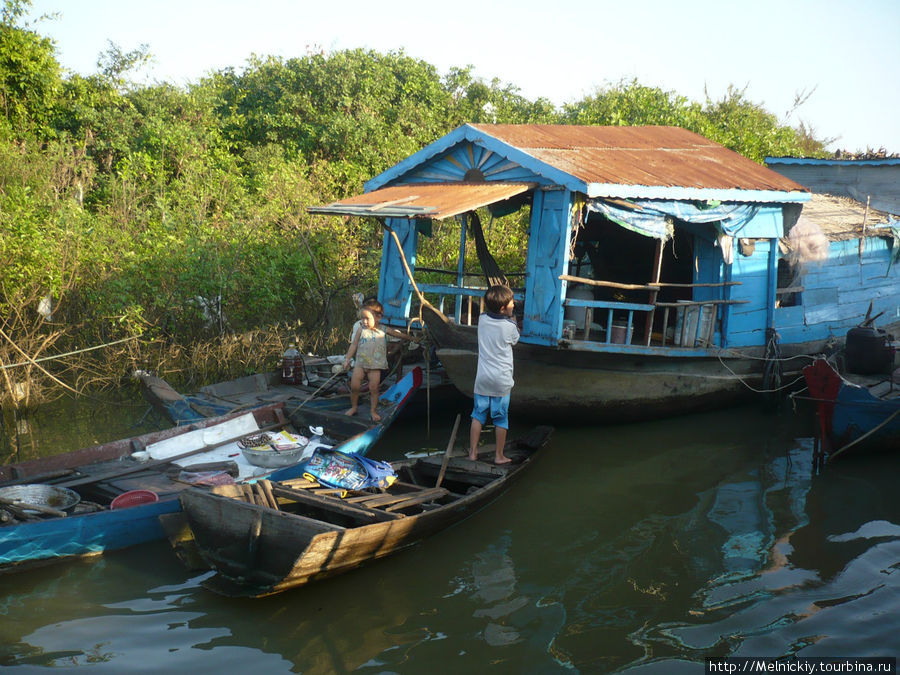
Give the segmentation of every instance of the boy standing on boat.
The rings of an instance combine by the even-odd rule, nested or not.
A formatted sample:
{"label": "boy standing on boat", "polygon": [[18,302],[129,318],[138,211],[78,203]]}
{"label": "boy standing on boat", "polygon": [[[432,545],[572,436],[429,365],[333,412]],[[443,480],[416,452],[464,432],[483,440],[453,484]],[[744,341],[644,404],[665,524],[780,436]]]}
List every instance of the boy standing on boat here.
{"label": "boy standing on boat", "polygon": [[474,390],[474,403],[470,435],[469,459],[476,461],[478,442],[489,411],[496,431],[496,445],[494,462],[499,465],[512,461],[503,454],[509,425],[508,408],[511,390],[514,384],[513,375],[513,346],[519,341],[519,331],[512,316],[514,308],[513,292],[508,286],[494,285],[485,292],[485,302],[486,312],[480,315],[478,326],[478,362]]}

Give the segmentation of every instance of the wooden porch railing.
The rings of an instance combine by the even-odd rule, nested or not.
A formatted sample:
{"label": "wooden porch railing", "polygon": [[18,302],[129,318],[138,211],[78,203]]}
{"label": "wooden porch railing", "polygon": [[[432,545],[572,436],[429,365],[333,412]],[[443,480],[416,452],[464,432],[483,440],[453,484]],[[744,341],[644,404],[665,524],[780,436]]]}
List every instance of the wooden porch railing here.
{"label": "wooden porch railing", "polygon": [[[740,285],[742,282],[680,283],[659,282],[648,284],[625,284],[617,282],[584,278],[565,274],[558,277],[563,281],[591,286],[628,290],[647,290],[651,299],[648,304],[618,303],[568,299],[564,302],[567,307],[585,307],[585,317],[583,331],[584,340],[590,340],[594,309],[607,310],[605,343],[620,343],[631,344],[634,328],[634,312],[641,312],[644,316],[645,346],[650,346],[652,340],[651,329],[657,307],[664,310],[660,346],[667,346],[670,310],[676,307],[677,313],[672,344],[686,348],[702,348],[713,344],[717,325],[721,321],[724,307],[735,304],[745,304],[747,300],[723,300],[681,301],[676,303],[658,302],[658,292],[664,288],[717,288]],[[617,310],[627,310],[627,321],[613,323],[613,313]]]}
{"label": "wooden porch railing", "polygon": [[[659,310],[663,311],[662,330],[658,345],[686,348],[703,348],[713,344],[717,327],[723,318],[724,309],[729,305],[742,304],[748,300],[708,300],[669,302],[635,303],[587,300],[568,298],[564,302],[564,307],[584,308],[584,319],[575,327],[580,341],[608,344],[631,344],[635,330],[635,321],[644,319],[644,326],[652,325],[654,313]],[[421,292],[438,297],[435,306],[442,312],[451,316],[459,325],[472,325],[479,314],[484,311],[484,288],[464,287],[430,283],[418,283]],[[648,285],[623,284],[562,275],[560,279],[595,286],[601,286],[627,290],[657,290],[663,287],[719,287],[740,285],[740,282],[685,284],[672,284],[664,283]],[[524,301],[524,292],[515,290],[514,295],[517,301]],[[451,298],[455,305],[448,314],[447,302]],[[651,346],[651,336],[647,332],[645,346]],[[668,335],[670,325],[675,329],[671,341]],[[598,313],[603,317],[598,329],[596,320]],[[565,329],[561,339],[574,339],[574,335],[565,335]],[[676,310],[673,322],[671,309]]]}

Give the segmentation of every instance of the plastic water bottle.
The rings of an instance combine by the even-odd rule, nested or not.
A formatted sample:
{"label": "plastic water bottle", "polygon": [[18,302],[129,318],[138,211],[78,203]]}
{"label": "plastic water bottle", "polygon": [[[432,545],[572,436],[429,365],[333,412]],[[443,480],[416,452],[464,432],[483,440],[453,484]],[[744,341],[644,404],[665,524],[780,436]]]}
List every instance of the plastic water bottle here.
{"label": "plastic water bottle", "polygon": [[300,355],[295,345],[291,343],[283,355],[282,364],[282,382],[285,384],[298,384],[302,379],[302,363]]}

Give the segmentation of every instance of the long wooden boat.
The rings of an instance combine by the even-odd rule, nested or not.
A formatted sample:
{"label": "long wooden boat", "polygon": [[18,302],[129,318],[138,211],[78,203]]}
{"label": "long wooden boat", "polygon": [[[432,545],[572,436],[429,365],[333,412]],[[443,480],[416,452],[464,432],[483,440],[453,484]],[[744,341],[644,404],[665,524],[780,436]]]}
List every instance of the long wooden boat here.
{"label": "long wooden boat", "polygon": [[[830,194],[813,194],[801,184],[690,131],[671,127],[465,124],[366,182],[365,193],[307,210],[315,213],[376,218],[385,226],[379,290],[386,323],[398,327],[422,317],[448,375],[463,394],[471,395],[477,366],[476,327],[487,285],[507,278],[515,293],[521,335],[514,351],[516,385],[511,392],[511,410],[524,415],[594,422],[652,418],[725,404],[761,391],[774,392],[802,379],[801,368],[862,320],[869,305],[893,335],[900,331],[900,265],[894,264],[897,218],[866,203]],[[502,272],[487,246],[482,221],[517,211],[527,243]],[[459,244],[458,258],[438,270],[421,264],[435,250],[446,251],[447,240]],[[428,235],[446,237],[429,250]]]}
{"label": "long wooden boat", "polygon": [[184,512],[166,519],[171,541],[184,561],[192,566],[213,568],[217,573],[202,583],[206,588],[231,597],[261,597],[336,575],[375,559],[390,555],[462,520],[499,496],[531,465],[552,434],[552,427],[536,427],[525,436],[509,442],[504,453],[514,461],[506,465],[495,465],[480,456],[476,462],[465,457],[431,456],[391,463],[399,478],[386,490],[355,491],[327,488],[308,478],[270,483],[266,489],[275,501],[252,499],[235,486],[216,487],[211,491],[187,490],[180,496]]}
{"label": "long wooden boat", "polygon": [[893,376],[876,377],[852,375],[843,376],[823,357],[803,369],[809,395],[797,397],[811,399],[815,404],[818,427],[817,431],[822,447],[822,453],[827,461],[849,450],[886,449],[897,450],[900,446],[900,377],[896,382]]}
{"label": "long wooden boat", "polygon": [[[326,410],[290,409],[280,402],[187,425],[123,439],[80,450],[0,467],[0,573],[73,557],[88,556],[165,538],[158,517],[180,510],[179,495],[194,483],[204,484],[225,478],[226,473],[240,484],[266,477],[277,479],[298,477],[302,456],[277,458],[278,467],[255,466],[246,460],[238,440],[267,430],[290,429],[316,440],[309,427],[321,427],[319,442],[339,447],[349,454],[365,454],[399,413],[421,382],[421,372],[412,372],[383,395],[383,420],[377,424],[359,416],[353,418]],[[49,493],[49,503],[37,503],[28,495]],[[138,500],[127,508],[118,508],[113,502],[120,501]],[[74,495],[72,505],[52,500],[67,499]]]}
{"label": "long wooden boat", "polygon": [[[139,381],[142,395],[153,408],[174,425],[186,424],[240,410],[248,410],[282,400],[289,409],[302,404],[306,408],[343,413],[349,406],[347,374],[333,372],[333,368],[342,362],[342,357],[322,357],[304,356],[305,383],[287,384],[282,381],[281,371],[270,371],[210,384],[191,394],[181,394],[163,378],[144,371],[136,371],[134,375]],[[429,394],[437,394],[434,390],[452,388],[441,369],[430,369],[425,376],[424,368],[414,365],[403,365],[382,383],[382,392],[387,391],[410,373],[418,371],[424,372],[422,386],[430,388]],[[369,407],[365,405],[359,408],[359,415],[365,418],[369,417]]]}

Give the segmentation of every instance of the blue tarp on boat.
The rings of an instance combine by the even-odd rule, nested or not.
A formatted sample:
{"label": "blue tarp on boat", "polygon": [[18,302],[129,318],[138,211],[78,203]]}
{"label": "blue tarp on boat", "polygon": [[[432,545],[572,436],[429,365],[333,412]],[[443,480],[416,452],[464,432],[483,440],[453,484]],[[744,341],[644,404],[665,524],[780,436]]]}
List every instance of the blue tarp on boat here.
{"label": "blue tarp on boat", "polygon": [[652,200],[616,200],[592,199],[586,204],[589,211],[600,213],[619,225],[644,236],[667,240],[674,235],[674,220],[696,224],[715,223],[724,234],[735,237],[779,238],[784,234],[780,223],[768,218],[761,223],[753,222],[760,211],[759,205],[707,202],[695,202]]}

